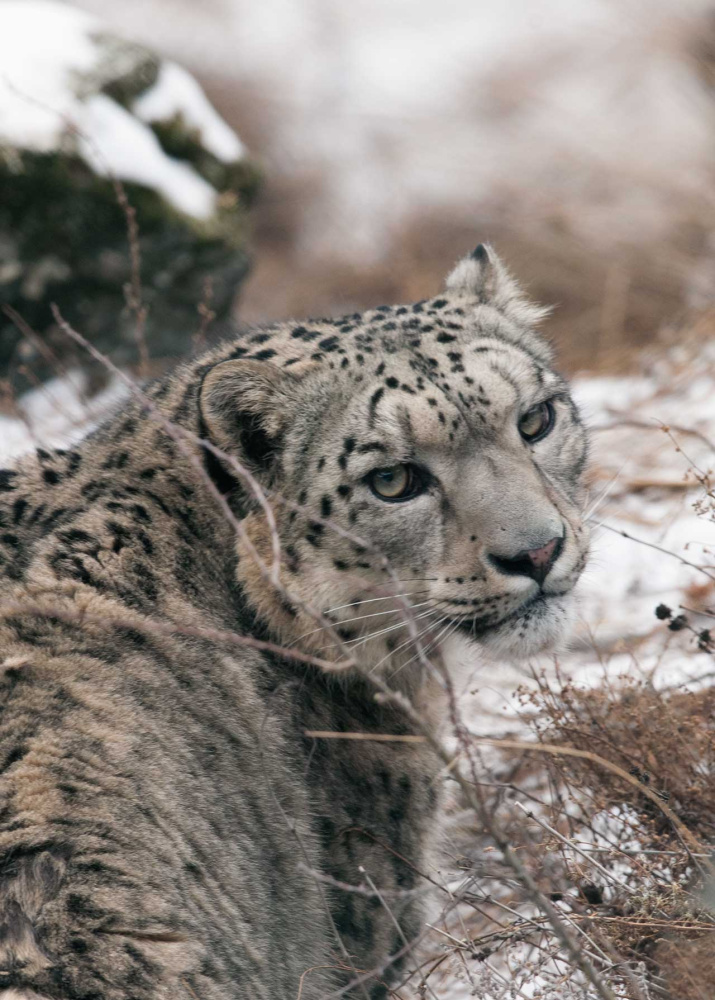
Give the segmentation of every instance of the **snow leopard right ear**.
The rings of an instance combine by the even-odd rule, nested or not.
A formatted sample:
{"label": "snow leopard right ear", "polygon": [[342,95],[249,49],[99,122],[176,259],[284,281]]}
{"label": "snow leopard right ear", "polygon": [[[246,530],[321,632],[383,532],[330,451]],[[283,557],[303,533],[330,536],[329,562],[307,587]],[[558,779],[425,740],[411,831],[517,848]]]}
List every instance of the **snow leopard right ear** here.
{"label": "snow leopard right ear", "polygon": [[515,322],[525,326],[535,326],[549,314],[549,309],[537,305],[528,299],[491,246],[487,244],[480,244],[468,256],[459,261],[447,278],[446,285],[447,290],[461,296],[467,296],[476,299],[478,303],[491,306]]}
{"label": "snow leopard right ear", "polygon": [[200,411],[205,434],[218,448],[254,469],[267,471],[274,467],[281,448],[283,434],[288,423],[291,405],[297,396],[298,379],[268,362],[248,360],[229,360],[218,364],[210,370],[204,378],[200,393]]}

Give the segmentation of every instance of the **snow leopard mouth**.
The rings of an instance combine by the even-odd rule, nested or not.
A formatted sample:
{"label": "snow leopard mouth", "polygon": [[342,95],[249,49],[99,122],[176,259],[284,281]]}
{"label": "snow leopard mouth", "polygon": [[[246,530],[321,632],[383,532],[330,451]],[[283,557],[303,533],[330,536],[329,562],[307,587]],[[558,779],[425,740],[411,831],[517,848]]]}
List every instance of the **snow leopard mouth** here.
{"label": "snow leopard mouth", "polygon": [[523,621],[525,617],[531,618],[535,616],[542,617],[548,610],[553,601],[563,596],[565,591],[550,593],[539,590],[528,598],[516,608],[503,617],[483,616],[454,617],[453,621],[458,630],[473,640],[478,640],[497,630],[501,630],[511,624],[515,625]]}

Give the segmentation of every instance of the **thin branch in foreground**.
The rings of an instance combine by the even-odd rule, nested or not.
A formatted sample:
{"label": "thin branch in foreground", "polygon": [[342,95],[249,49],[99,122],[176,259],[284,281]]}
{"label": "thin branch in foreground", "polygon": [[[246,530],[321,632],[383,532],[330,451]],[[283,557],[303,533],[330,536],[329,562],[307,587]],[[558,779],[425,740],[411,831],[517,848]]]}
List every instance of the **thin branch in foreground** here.
{"label": "thin branch in foreground", "polygon": [[59,605],[27,601],[0,604],[0,617],[10,617],[25,614],[57,620],[72,624],[85,624],[108,625],[118,628],[140,629],[168,638],[178,635],[252,648],[312,665],[330,673],[355,667],[356,663],[352,660],[330,661],[282,645],[224,630],[183,625],[176,622],[163,623],[134,612],[118,615],[110,612],[93,614],[84,609],[80,611],[67,609]]}
{"label": "thin branch in foreground", "polygon": [[[481,737],[468,734],[474,743],[493,746],[498,748],[513,749],[586,759],[612,772],[635,788],[654,803],[670,821],[684,842],[688,843],[694,852],[694,856],[709,857],[703,846],[685,826],[666,802],[655,792],[637,778],[610,761],[592,752],[554,744],[532,743],[528,741]],[[433,742],[428,735],[399,736],[388,734],[378,734],[347,732],[305,731],[304,735],[315,738],[332,739],[366,740],[390,742]],[[452,771],[454,763],[454,754],[444,762]],[[714,878],[715,867],[707,863]]]}
{"label": "thin branch in foreground", "polygon": [[629,533],[622,529],[614,527],[603,522],[600,522],[599,526],[626,539],[636,543],[653,549],[671,557],[702,574],[710,580],[715,582],[715,575],[702,566],[686,559],[681,555],[655,543],[639,538]]}

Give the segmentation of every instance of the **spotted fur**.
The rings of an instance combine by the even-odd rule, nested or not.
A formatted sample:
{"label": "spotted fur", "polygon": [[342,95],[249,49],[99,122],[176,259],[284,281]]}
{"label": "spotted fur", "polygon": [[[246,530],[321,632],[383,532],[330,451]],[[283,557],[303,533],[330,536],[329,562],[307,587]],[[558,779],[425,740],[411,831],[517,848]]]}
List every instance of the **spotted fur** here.
{"label": "spotted fur", "polygon": [[[381,998],[403,959],[386,962],[421,932],[419,884],[437,805],[437,762],[424,744],[311,739],[306,730],[413,733],[399,709],[378,702],[362,672],[378,672],[437,724],[438,699],[392,593],[404,593],[431,655],[439,656],[445,635],[457,630],[477,654],[488,647],[520,656],[555,642],[567,621],[570,592],[585,561],[587,542],[579,517],[586,438],[566,383],[551,369],[549,348],[533,329],[541,313],[525,300],[493,253],[481,247],[454,270],[443,293],[428,301],[247,332],[148,388],[150,401],[132,400],[75,449],[38,452],[0,475],[0,550],[3,574],[0,645],[0,997],[63,1000],[257,1000],[323,997],[366,970],[378,970],[350,995]],[[369,490],[369,471],[400,462],[415,463],[424,470],[426,489],[407,503],[386,503]],[[281,542],[281,592],[257,569],[251,546],[270,568],[274,550],[264,511],[228,455],[234,457],[270,495]],[[500,562],[559,535],[560,555],[544,582],[499,571]],[[239,647],[226,633],[240,634],[338,661],[351,649],[361,668],[335,674],[265,649]],[[527,445],[517,432],[518,415],[546,398],[554,401],[555,427],[539,444]],[[333,883],[362,883],[365,873],[385,892],[401,933],[379,898],[343,891]],[[317,625],[306,604],[327,613],[345,645]],[[166,420],[190,435],[177,440]]]}

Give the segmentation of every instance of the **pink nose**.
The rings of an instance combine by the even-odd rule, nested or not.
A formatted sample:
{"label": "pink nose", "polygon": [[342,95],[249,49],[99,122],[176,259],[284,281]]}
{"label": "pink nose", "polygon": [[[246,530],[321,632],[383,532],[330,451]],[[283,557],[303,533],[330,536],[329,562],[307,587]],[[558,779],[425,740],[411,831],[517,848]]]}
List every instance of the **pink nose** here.
{"label": "pink nose", "polygon": [[539,548],[528,550],[523,550],[514,556],[504,556],[492,554],[488,557],[493,566],[506,575],[520,575],[529,577],[541,585],[559,556],[563,546],[563,538],[555,537]]}
{"label": "pink nose", "polygon": [[554,538],[543,546],[533,550],[529,550],[526,555],[537,569],[548,567],[552,564],[555,550],[560,539]]}

